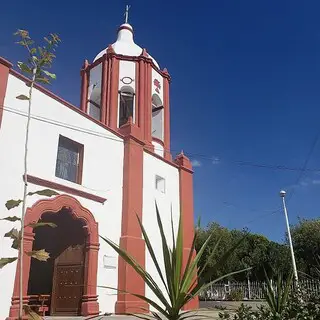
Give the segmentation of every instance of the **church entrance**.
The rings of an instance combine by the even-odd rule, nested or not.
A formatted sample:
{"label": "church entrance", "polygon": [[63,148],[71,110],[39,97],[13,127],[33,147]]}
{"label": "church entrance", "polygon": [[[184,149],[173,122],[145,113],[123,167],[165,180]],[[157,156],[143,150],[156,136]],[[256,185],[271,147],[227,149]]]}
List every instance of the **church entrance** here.
{"label": "church entrance", "polygon": [[76,316],[81,314],[81,306],[84,286],[85,262],[86,257],[85,252],[86,235],[84,229],[84,225],[82,221],[73,217],[67,208],[63,208],[58,213],[45,212],[41,217],[40,222],[53,222],[57,227],[53,228],[48,226],[40,227],[35,229],[35,236],[33,244],[33,250],[45,249],[50,255],[48,262],[42,262],[35,259],[31,260],[29,281],[28,286],[29,303],[33,308],[37,308],[43,315],[60,316]]}

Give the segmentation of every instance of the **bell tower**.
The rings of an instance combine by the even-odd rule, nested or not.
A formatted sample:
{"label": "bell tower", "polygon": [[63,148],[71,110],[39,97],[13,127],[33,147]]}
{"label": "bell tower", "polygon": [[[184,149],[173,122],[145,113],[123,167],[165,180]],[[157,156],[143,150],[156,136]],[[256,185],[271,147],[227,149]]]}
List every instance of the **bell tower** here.
{"label": "bell tower", "polygon": [[137,139],[144,143],[145,147],[168,160],[172,160],[170,150],[170,119],[169,90],[170,76],[166,68],[161,70],[157,62],[143,49],[134,43],[134,32],[132,27],[128,22],[128,8],[127,6],[125,23],[120,26],[117,33],[117,40],[99,53],[91,63],[85,60],[81,73],[82,80],[81,91],[81,109],[91,117],[105,125],[110,129],[125,135],[129,132]]}

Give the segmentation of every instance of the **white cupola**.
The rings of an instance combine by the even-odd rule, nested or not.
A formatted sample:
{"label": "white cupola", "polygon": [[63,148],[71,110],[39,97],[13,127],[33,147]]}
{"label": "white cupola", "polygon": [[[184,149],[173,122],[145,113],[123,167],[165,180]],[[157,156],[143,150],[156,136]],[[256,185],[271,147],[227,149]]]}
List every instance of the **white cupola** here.
{"label": "white cupola", "polygon": [[[116,54],[127,56],[137,57],[141,55],[143,50],[142,48],[135,43],[133,38],[134,34],[133,31],[133,27],[128,23],[124,23],[119,27],[117,36],[117,40],[111,45]],[[107,48],[103,50],[95,57],[94,61],[95,61],[101,57],[106,53],[107,49]],[[148,54],[148,56],[153,62],[156,66],[158,68],[160,67],[159,66],[155,59]]]}

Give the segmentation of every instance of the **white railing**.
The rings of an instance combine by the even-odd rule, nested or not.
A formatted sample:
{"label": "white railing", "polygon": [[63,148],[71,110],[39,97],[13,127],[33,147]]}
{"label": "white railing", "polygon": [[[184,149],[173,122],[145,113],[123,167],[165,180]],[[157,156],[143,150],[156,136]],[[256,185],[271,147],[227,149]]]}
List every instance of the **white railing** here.
{"label": "white railing", "polygon": [[[266,287],[266,282],[252,282],[248,280],[247,282],[234,282],[220,283],[214,284],[209,288],[204,291],[199,295],[200,299],[205,300],[260,300],[264,299],[264,290]],[[311,279],[304,279],[299,281],[299,286],[311,294],[320,295],[320,281]],[[275,291],[276,289],[276,284],[271,281],[272,286]]]}

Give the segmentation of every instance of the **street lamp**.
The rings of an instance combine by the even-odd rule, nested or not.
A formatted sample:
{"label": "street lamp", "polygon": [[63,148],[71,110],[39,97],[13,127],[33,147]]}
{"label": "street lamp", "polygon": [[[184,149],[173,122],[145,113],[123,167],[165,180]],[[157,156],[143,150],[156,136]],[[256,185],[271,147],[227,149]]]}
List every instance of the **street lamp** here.
{"label": "street lamp", "polygon": [[280,197],[282,198],[284,214],[285,215],[287,230],[289,243],[290,247],[292,262],[295,280],[296,282],[297,285],[298,283],[298,275],[297,271],[295,258],[294,254],[292,241],[288,216],[285,200],[286,191],[282,190],[280,192]]}

